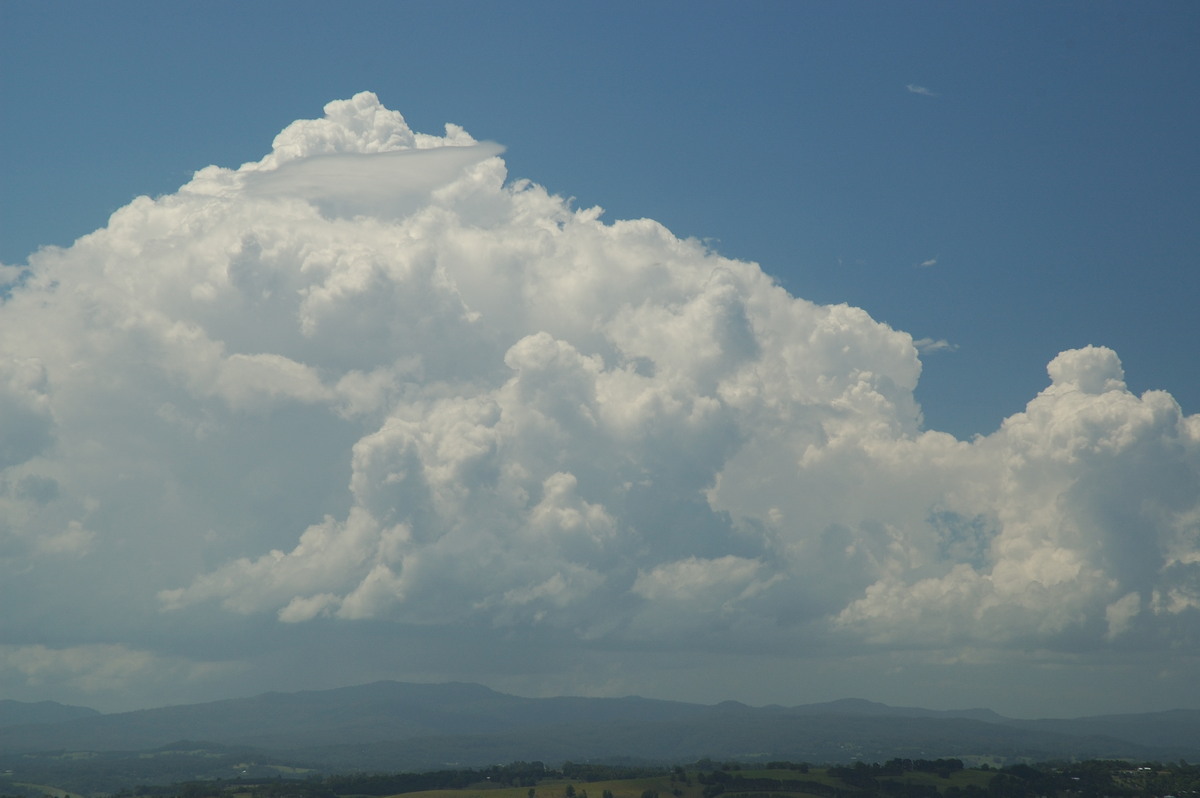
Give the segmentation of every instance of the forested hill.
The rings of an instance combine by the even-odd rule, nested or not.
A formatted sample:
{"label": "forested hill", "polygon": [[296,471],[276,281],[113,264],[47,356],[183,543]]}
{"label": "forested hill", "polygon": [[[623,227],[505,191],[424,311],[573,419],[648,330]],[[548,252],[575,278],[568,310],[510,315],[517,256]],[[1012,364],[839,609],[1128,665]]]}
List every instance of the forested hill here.
{"label": "forested hill", "polygon": [[52,724],[67,721],[74,721],[102,714],[92,708],[66,705],[51,701],[29,702],[1,699],[0,704],[0,727],[35,724]]}
{"label": "forested hill", "polygon": [[[79,708],[42,708],[39,722],[0,726],[0,769],[32,769],[38,761],[57,768],[93,768],[139,752],[160,751],[126,767],[129,772],[164,761],[162,751],[236,749],[241,761],[286,762],[287,766],[323,770],[431,770],[453,763],[464,768],[516,761],[689,762],[704,757],[753,761],[776,759],[829,763],[888,760],[894,758],[989,757],[998,762],[1068,759],[1200,760],[1200,711],[1189,711],[1062,720],[1017,721],[980,708],[953,712],[894,707],[855,700],[791,707],[752,707],[734,702],[706,705],[635,698],[525,698],[503,694],[475,684],[416,684],[382,682],[333,690],[264,694],[255,697],[106,715]],[[197,759],[188,766],[224,779],[218,756],[206,762]],[[62,751],[95,754],[66,761]],[[9,717],[20,717],[19,707],[9,707]]]}

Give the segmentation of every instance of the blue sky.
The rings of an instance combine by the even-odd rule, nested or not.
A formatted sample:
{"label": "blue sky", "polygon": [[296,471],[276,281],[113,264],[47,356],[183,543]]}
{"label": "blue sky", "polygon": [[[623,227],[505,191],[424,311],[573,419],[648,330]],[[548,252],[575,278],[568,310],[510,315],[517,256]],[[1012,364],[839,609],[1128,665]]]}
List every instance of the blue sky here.
{"label": "blue sky", "polygon": [[[9,474],[1,480],[14,544],[0,552],[14,592],[49,573],[46,590],[78,580],[84,560],[58,565],[66,551],[112,563],[135,550],[164,570],[141,606],[145,626],[95,631],[96,614],[136,611],[115,600],[77,612],[49,594],[2,630],[0,680],[14,697],[70,700],[116,708],[265,688],[286,651],[320,652],[322,638],[361,648],[366,665],[351,674],[318,660],[283,686],[316,687],[381,676],[474,678],[504,688],[796,703],[852,695],[899,703],[986,704],[1008,712],[1079,712],[1090,703],[1063,665],[1098,656],[1090,687],[1120,696],[1112,711],[1200,704],[1200,693],[1182,694],[1163,647],[1175,637],[1195,642],[1196,456],[1186,419],[1200,411],[1199,273],[1200,7],[1194,3],[450,2],[62,3],[0,2],[0,259],[20,301],[0,307],[14,364]],[[718,425],[671,438],[695,462],[714,457],[708,482],[652,452],[626,456],[675,487],[662,506],[696,514],[694,539],[648,543],[619,572],[571,555],[533,586],[519,569],[473,606],[495,615],[418,617],[364,599],[378,579],[328,570],[323,591],[287,594],[306,528],[351,545],[361,511],[383,524],[367,453],[417,407],[365,410],[353,433],[290,409],[264,411],[249,371],[273,372],[294,402],[328,402],[345,418],[349,375],[410,385],[402,372],[323,360],[341,349],[309,328],[237,345],[240,325],[178,309],[167,281],[174,264],[148,243],[155,212],[182,237],[174,193],[209,164],[232,170],[265,157],[279,131],[367,90],[416,132],[440,136],[446,122],[501,145],[509,185],[526,178],[579,209],[602,206],[602,221],[650,219],[728,259],[754,262],[793,298],[865,310],[827,317],[859,342],[832,354],[816,345],[798,360],[786,350],[791,334],[751,271],[731,266],[760,353],[776,352],[791,383],[753,389],[791,401],[815,384],[870,383],[891,410],[854,408],[861,429],[897,429],[893,456],[862,443],[864,470],[830,453],[812,484],[834,492],[875,491],[861,505],[814,510],[822,525],[791,532],[786,483],[754,471],[751,454],[769,471],[785,456],[749,431],[736,447]],[[640,339],[629,314],[596,310],[580,296],[638,295],[639,274],[610,267],[610,292],[535,271],[549,301],[595,322],[591,334],[566,319],[506,320],[487,334],[513,347],[460,379],[473,386],[534,360],[544,333],[590,358],[621,350],[635,364],[683,362],[687,347]],[[689,579],[729,596],[702,625],[736,607],[744,630],[794,622],[842,659],[811,656],[799,689],[790,648],[758,639],[752,670],[710,651],[684,674],[614,677],[679,608]],[[172,362],[210,363],[181,377],[114,376],[111,417],[70,400],[90,395],[76,365],[156,362],[135,336],[103,353],[78,339],[129,325],[100,319],[174,319],[212,340]],[[1016,568],[1047,590],[1097,574],[1075,616],[1022,629],[996,622],[997,653],[967,632],[925,636],[921,629],[958,628],[931,591],[1030,609],[1003,581]],[[1181,436],[1105,467],[1022,476],[995,464],[1059,461],[1028,448],[1080,424],[1066,451],[1103,420],[1152,418]],[[541,470],[513,454],[540,490],[598,529],[634,530],[654,519],[652,494],[615,499],[585,467]],[[258,412],[257,451],[297,459],[296,435],[309,435],[322,464],[276,473],[239,447],[190,453],[118,412],[161,391],[148,413],[195,422],[211,442]],[[112,483],[65,458],[105,438],[97,429],[120,431],[178,484]],[[434,654],[390,668],[409,638],[461,660],[460,622],[507,630],[493,641],[497,673],[450,672]],[[1118,579],[1121,531],[1161,523],[1161,563]],[[595,672],[568,658],[553,680],[523,662],[519,642],[566,634]],[[158,602],[231,641],[275,640],[274,655],[230,648],[205,661],[206,640],[159,618]],[[468,335],[443,352],[440,338],[412,352],[431,396],[453,391],[429,375],[436,355],[470,361],[483,345]],[[604,600],[632,608],[617,632],[566,597],[615,587],[621,572],[627,589]],[[88,691],[83,665],[48,666],[55,654],[161,686],[130,699],[118,683]],[[706,296],[717,319],[733,294],[678,273],[664,315]],[[1067,386],[1118,386],[1121,366],[1128,393],[1108,411],[1069,406]],[[1021,501],[1071,509],[1037,549],[1031,530],[1044,521],[1010,515]],[[1005,485],[1003,496],[938,485],[948,464]],[[267,216],[244,217],[265,264],[270,224],[303,240],[304,225]],[[476,312],[499,277],[455,272],[462,300]],[[615,265],[676,243],[638,243],[609,227]],[[1050,385],[1057,388],[1001,434],[952,453],[940,430],[964,442],[992,434]],[[921,374],[913,390],[910,350],[897,351],[872,319],[917,341]],[[1002,678],[1029,646],[1051,653],[1024,664],[1027,688],[1018,696]],[[796,567],[819,551],[845,558],[844,579]],[[164,497],[122,533],[120,511],[141,494]],[[880,608],[911,589],[912,635]],[[1132,519],[1102,499],[1106,492],[1163,512]],[[467,227],[443,239],[445,259],[479,245]],[[198,264],[222,248],[214,238],[177,243]],[[1183,412],[1177,425],[1167,404],[1133,404],[1146,390],[1165,390]],[[90,300],[33,300],[76,280]],[[564,276],[588,274],[588,256],[562,250]],[[662,387],[673,397],[707,395],[695,363],[689,387]],[[161,199],[132,233],[141,204],[108,219],[140,195]],[[813,469],[814,443],[796,439],[792,462]],[[912,484],[887,471],[892,458],[914,457]],[[279,594],[250,596],[241,580],[275,580]],[[517,612],[554,594],[562,615]],[[108,227],[91,245],[32,255]],[[374,101],[359,101],[337,124],[377,113]],[[111,297],[144,282],[148,293],[126,307]],[[854,392],[807,400],[843,412]],[[1087,546],[1067,539],[1089,525],[1108,530]],[[22,502],[57,508],[46,530]],[[188,276],[197,302],[224,291]],[[463,218],[486,228],[483,205],[463,205]],[[1062,488],[1059,503],[1035,492],[1040,479]],[[233,354],[218,378],[209,370],[215,350]],[[304,153],[320,152],[318,138],[294,134]],[[980,679],[1000,685],[977,702],[972,694]],[[1157,652],[1128,666],[1134,643]],[[909,398],[920,404],[924,424],[910,425]],[[768,423],[745,410],[737,429]],[[375,151],[366,137],[338,153]],[[574,445],[591,439],[559,419]],[[1153,568],[1182,581],[1151,585]],[[679,320],[696,337],[721,332]],[[807,424],[800,409],[773,422]],[[806,579],[826,586],[779,594]],[[103,583],[94,594],[118,596],[120,584]],[[178,343],[178,329],[145,338]],[[451,179],[430,162],[428,180]],[[266,552],[287,553],[274,572]],[[196,391],[186,404],[174,379]]]}

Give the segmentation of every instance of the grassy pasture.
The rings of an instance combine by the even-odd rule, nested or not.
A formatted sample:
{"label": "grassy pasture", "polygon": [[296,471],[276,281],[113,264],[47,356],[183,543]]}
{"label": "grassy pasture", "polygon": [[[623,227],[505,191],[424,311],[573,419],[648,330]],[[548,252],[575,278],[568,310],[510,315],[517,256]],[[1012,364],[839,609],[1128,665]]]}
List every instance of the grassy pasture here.
{"label": "grassy pasture", "polygon": [[[646,792],[657,793],[659,798],[703,798],[704,785],[699,782],[695,771],[688,774],[691,784],[671,780],[670,775],[618,780],[586,782],[544,779],[534,789],[534,798],[567,798],[568,785],[573,788],[575,798],[602,798],[604,791],[611,791],[613,798],[641,798]],[[984,788],[996,772],[965,769],[950,774],[948,778],[942,778],[936,774],[912,771],[894,775],[883,775],[879,779],[935,786],[940,792],[951,786],[964,788],[971,784]],[[749,779],[773,779],[785,782],[811,782],[853,793],[858,790],[820,767],[810,767],[807,773],[789,769],[742,769],[731,774]],[[452,790],[435,790],[407,793],[390,798],[529,798],[529,787],[493,787],[485,782],[466,789]],[[720,798],[737,798],[741,795],[760,795],[764,793],[781,798],[826,798],[796,789],[771,790],[756,786],[740,789],[736,783],[729,783]]]}
{"label": "grassy pasture", "polygon": [[908,772],[900,776],[887,777],[904,782],[932,785],[942,790],[950,786],[957,786],[963,788],[972,784],[981,788],[986,788],[990,780],[996,775],[996,771],[985,771],[974,769],[965,769],[950,774],[949,778],[944,779],[934,773],[922,772]]}
{"label": "grassy pasture", "polygon": [[[702,798],[703,787],[694,780],[691,786],[671,782],[668,774],[660,777],[649,777],[632,779],[588,782],[574,782],[567,780],[544,779],[534,788],[534,798],[567,798],[567,786],[573,787],[576,798],[601,798],[605,790],[611,791],[614,798],[640,798],[645,791],[657,792],[661,798],[675,798],[671,791],[677,788],[683,792],[681,798]],[[528,798],[530,787],[493,787],[485,783],[458,790],[433,790],[400,794],[405,798]]]}
{"label": "grassy pasture", "polygon": [[64,789],[47,785],[17,782],[13,784],[16,786],[38,791],[48,798],[71,798],[72,793]]}

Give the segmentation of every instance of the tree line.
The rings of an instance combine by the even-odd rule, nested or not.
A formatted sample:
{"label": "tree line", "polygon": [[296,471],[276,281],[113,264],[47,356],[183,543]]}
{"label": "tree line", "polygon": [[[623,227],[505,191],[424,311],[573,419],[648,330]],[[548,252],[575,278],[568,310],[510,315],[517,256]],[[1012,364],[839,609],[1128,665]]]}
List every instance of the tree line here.
{"label": "tree line", "polygon": [[[690,766],[663,766],[565,763],[559,768],[549,768],[542,762],[516,762],[484,768],[452,769],[415,773],[353,773],[312,776],[300,779],[237,779],[229,781],[196,781],[163,786],[144,786],[114,794],[110,798],[211,798],[236,793],[254,798],[342,798],[346,796],[390,796],[429,790],[456,790],[507,787],[528,788],[528,798],[587,798],[587,789],[574,787],[593,782],[612,782],[653,777],[669,780],[672,795],[681,796],[685,785],[693,797],[693,779],[702,786],[703,798],[788,798],[797,794],[822,798],[1177,798],[1200,798],[1200,766],[1187,763],[1133,763],[1117,760],[1091,760],[1080,762],[1053,762],[967,769],[960,759],[896,759],[880,763],[819,767],[805,763],[777,762],[749,765],[702,760]],[[559,782],[550,793],[536,789],[547,780]],[[773,778],[780,770],[793,770],[794,777]],[[645,790],[641,798],[659,798],[657,791]],[[935,775],[935,779],[905,777],[914,773]],[[593,798],[614,798],[610,788]],[[774,771],[769,778],[761,770]]]}

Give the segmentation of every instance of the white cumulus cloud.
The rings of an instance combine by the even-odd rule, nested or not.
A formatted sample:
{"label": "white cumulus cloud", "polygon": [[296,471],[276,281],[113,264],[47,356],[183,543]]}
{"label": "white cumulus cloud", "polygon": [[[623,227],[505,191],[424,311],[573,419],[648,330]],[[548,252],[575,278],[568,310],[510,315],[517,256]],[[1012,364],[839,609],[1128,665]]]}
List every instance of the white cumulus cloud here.
{"label": "white cumulus cloud", "polygon": [[[821,306],[790,295],[756,265],[724,257],[649,220],[608,221],[526,181],[509,181],[499,149],[449,125],[444,136],[418,134],[368,92],[327,105],[325,118],[291,124],[259,163],[203,169],[175,194],[135,200],[70,248],[40,250],[0,306],[0,546],[6,606],[55,607],[55,584],[116,596],[143,613],[271,618],[294,630],[315,623],[392,622],[399,628],[550,629],[566,638],[621,646],[688,635],[696,646],[735,630],[745,651],[820,638],[863,646],[1118,645],[1135,635],[1145,645],[1200,623],[1200,416],[1186,416],[1167,393],[1130,394],[1116,353],[1101,346],[1065,351],[1049,364],[1050,385],[992,435],[965,442],[925,427],[913,393],[921,372],[919,353],[953,347],[890,328],[850,305]],[[31,674],[37,649],[10,652],[10,666]],[[110,618],[108,635],[130,633]]]}

